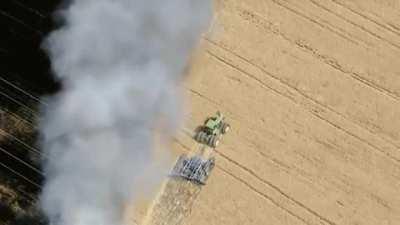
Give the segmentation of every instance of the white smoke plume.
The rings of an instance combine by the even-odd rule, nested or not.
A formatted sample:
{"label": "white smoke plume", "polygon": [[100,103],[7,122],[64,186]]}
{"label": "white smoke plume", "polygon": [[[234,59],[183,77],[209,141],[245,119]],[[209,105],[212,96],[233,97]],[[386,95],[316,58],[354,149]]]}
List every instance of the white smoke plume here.
{"label": "white smoke plume", "polygon": [[211,2],[207,0],[73,0],[59,14],[64,24],[61,28],[51,33],[44,45],[51,59],[53,72],[62,83],[62,90],[48,99],[49,105],[43,109],[41,124],[42,147],[47,156],[44,162],[46,179],[41,198],[41,205],[51,225],[120,225],[122,209],[126,203],[159,178],[154,167],[152,151],[153,146],[152,129],[161,118],[169,123],[166,124],[173,132],[180,118],[178,85],[193,48],[208,24],[211,13]]}

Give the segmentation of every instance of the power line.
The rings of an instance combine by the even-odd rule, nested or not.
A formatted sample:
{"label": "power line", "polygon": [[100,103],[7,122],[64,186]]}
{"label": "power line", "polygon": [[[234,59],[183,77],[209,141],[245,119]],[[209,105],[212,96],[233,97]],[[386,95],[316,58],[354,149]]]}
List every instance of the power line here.
{"label": "power line", "polygon": [[46,105],[48,104],[42,101],[42,100],[26,91],[14,84],[9,81],[8,81],[0,76],[0,80],[12,87],[20,91],[26,95],[40,103],[41,104]]}
{"label": "power line", "polygon": [[16,156],[12,154],[6,150],[4,148],[0,147],[0,151],[3,152],[16,160],[21,163],[28,167],[37,173],[44,177],[45,175],[39,170],[35,167],[28,163]]}
{"label": "power line", "polygon": [[[38,117],[37,114],[37,112],[27,105],[16,99],[7,94],[2,91],[0,91],[0,95],[2,95],[13,102],[23,107],[28,110],[33,117]],[[34,99],[39,103],[44,105],[47,106],[47,103],[44,102],[40,100],[40,99],[15,85],[5,79],[1,77],[0,76],[0,80],[4,82],[18,90],[22,92],[26,95]],[[32,119],[28,119],[29,123],[34,127],[34,125]]]}
{"label": "power line", "polygon": [[6,136],[7,136],[11,138],[27,148],[29,151],[33,152],[38,155],[41,156],[42,154],[38,149],[33,147],[29,145],[28,144],[17,137],[9,133],[3,129],[0,128],[0,132],[4,132]]}
{"label": "power line", "polygon": [[17,5],[28,10],[29,11],[30,11],[35,14],[43,18],[47,17],[40,12],[39,11],[24,4],[19,1],[15,0],[12,0],[13,3]]}
{"label": "power line", "polygon": [[34,28],[28,25],[19,19],[13,16],[2,10],[0,10],[0,14],[20,24],[34,32],[40,35],[43,35],[43,33],[37,29]]}
{"label": "power line", "polygon": [[31,184],[40,189],[41,189],[41,186],[35,182],[18,172],[9,167],[1,162],[0,161],[0,166],[1,166],[10,171],[16,175],[20,177]]}
{"label": "power line", "polygon": [[[0,166],[4,168],[14,174],[26,181],[40,190],[41,190],[41,186],[35,182],[23,175],[16,171],[12,169],[6,165],[0,162]],[[38,201],[38,199],[32,196],[26,192],[20,189],[16,190],[21,193],[26,197],[30,199],[31,201],[36,202]]]}
{"label": "power line", "polygon": [[[0,166],[4,168],[36,187],[41,191],[41,186],[27,177],[20,173],[14,170],[5,164],[0,161]],[[26,147],[30,151],[42,156],[42,153],[37,149],[29,145],[15,136],[2,129],[1,129],[4,134],[9,137]],[[31,94],[14,84],[1,77],[0,76],[0,80],[19,91],[40,103],[41,104],[48,105],[35,96]],[[0,146],[0,151],[1,151],[10,156],[19,162],[23,164],[42,176],[45,176],[42,172],[35,167],[16,156],[10,153],[1,147]],[[5,93],[0,91],[0,93],[7,98],[21,106],[25,107],[31,112],[33,116],[37,116],[35,112],[31,108],[10,96]],[[36,199],[25,192],[21,190],[18,190],[23,194],[34,202],[38,200]],[[35,127],[32,121],[26,120],[24,118],[20,118],[30,124],[33,128]],[[7,112],[14,116],[16,115],[11,112]],[[4,110],[0,109],[0,111],[5,112]]]}
{"label": "power line", "polygon": [[19,115],[16,114],[8,110],[4,109],[1,109],[0,107],[0,112],[7,114],[9,114],[16,118],[21,120],[25,122],[26,123],[30,124],[32,128],[35,128],[36,127],[32,121],[27,120]]}
{"label": "power line", "polygon": [[[0,151],[1,151],[10,156],[19,162],[23,164],[36,172],[41,175],[44,176],[44,174],[39,170],[23,160],[5,150],[4,148],[0,147]],[[29,145],[23,141],[13,135],[2,129],[1,129],[5,134],[13,139],[27,148],[31,151],[34,152],[39,155],[43,154],[37,149]],[[27,109],[31,112],[33,116],[37,116],[35,112],[31,108],[17,100],[12,97],[1,91],[0,90],[0,94],[21,106],[25,107]],[[25,91],[21,89],[4,79],[0,77],[0,79],[10,85],[26,94],[31,97],[36,98]],[[32,122],[29,123],[34,127]],[[0,111],[5,111],[1,109],[0,109]],[[35,99],[40,101],[41,100],[37,99],[37,98]]]}
{"label": "power line", "polygon": [[29,107],[23,103],[22,103],[18,100],[16,100],[5,93],[1,91],[0,90],[0,95],[2,95],[15,103],[21,106],[22,106],[31,112],[35,117],[37,116],[35,111],[33,110]]}
{"label": "power line", "polygon": [[[5,133],[6,136],[10,137],[14,140],[26,147],[29,151],[34,152],[40,156],[43,154],[38,150],[39,149],[33,147],[29,145],[28,144],[17,137],[9,133],[3,129],[0,128],[1,131]],[[29,121],[29,122],[24,119],[23,120],[31,124],[32,128],[34,128],[34,127],[33,123]],[[5,112],[4,110],[0,109],[0,112]],[[12,114],[13,113],[7,112],[8,113]]]}
{"label": "power line", "polygon": [[[31,200],[31,201],[36,202],[38,202],[38,198],[34,197],[30,195],[25,191],[21,190],[21,188],[17,190],[17,191],[21,193]],[[42,190],[38,188],[41,188],[36,186],[34,186],[37,187],[39,190],[40,191]]]}

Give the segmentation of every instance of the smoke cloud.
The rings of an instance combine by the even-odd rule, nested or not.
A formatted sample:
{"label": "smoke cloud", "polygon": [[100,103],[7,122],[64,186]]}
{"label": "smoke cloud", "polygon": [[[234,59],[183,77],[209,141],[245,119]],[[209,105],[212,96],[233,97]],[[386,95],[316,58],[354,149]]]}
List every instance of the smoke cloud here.
{"label": "smoke cloud", "polygon": [[41,197],[41,207],[48,217],[51,225],[120,225],[122,209],[127,202],[156,182],[161,176],[160,171],[156,169],[153,152],[153,129],[162,118],[171,133],[166,133],[167,137],[174,132],[180,119],[180,95],[178,86],[193,48],[208,24],[211,13],[211,2],[207,0],[74,0],[58,13],[64,24],[61,28],[51,33],[44,43],[44,47],[50,56],[54,73],[63,85],[62,91],[46,100],[50,103],[43,109],[41,124],[42,147],[46,155],[44,162],[46,180]]}

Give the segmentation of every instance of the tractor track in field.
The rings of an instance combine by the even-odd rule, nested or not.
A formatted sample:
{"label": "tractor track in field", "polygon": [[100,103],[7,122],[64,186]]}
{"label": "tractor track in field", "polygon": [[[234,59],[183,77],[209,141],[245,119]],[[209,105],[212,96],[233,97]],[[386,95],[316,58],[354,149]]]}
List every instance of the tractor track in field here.
{"label": "tractor track in field", "polygon": [[[255,76],[236,66],[224,59],[216,55],[210,51],[207,51],[207,53],[217,60],[237,70],[260,83],[260,85],[290,100],[296,104],[302,106],[312,114],[323,121],[329,124],[337,129],[342,131],[352,136],[369,145],[378,151],[386,155],[397,162],[400,162],[400,159],[394,157],[383,150],[379,147],[375,145],[370,143],[367,139],[359,137],[354,133],[344,129],[328,119],[324,118],[321,114],[318,113],[318,110],[309,109],[303,104],[291,96],[270,86]],[[369,132],[370,134],[375,135],[373,131],[368,128],[363,126],[340,113],[336,111],[327,105],[323,104],[308,96],[295,87],[292,86],[286,82],[278,78],[262,68],[246,60],[245,62],[259,69],[267,75],[273,79],[286,86],[296,92],[306,100],[312,102],[312,103],[322,107],[344,119],[350,123],[355,125]],[[377,135],[380,138],[386,141],[392,145],[394,149],[400,148],[396,144],[384,137]],[[215,104],[219,104],[208,98],[197,91],[191,90],[191,91]]]}
{"label": "tractor track in field", "polygon": [[[190,114],[185,117],[186,127],[174,138],[173,156],[195,151],[190,129],[202,123],[206,117],[218,110],[224,113],[232,126],[231,132],[224,137],[221,144],[215,152],[216,166],[204,187],[179,179],[167,179],[142,219],[136,218],[132,222],[143,221],[142,225],[217,225],[222,224],[245,225],[295,225],[384,224],[393,225],[400,221],[400,85],[399,73],[400,43],[400,4],[394,0],[382,2],[371,0],[258,0],[250,1],[228,0],[215,0],[215,17],[209,32],[203,36],[200,49],[193,58],[188,77],[184,82],[183,90],[190,102]],[[0,116],[7,113],[7,120],[17,120],[19,124],[13,127],[24,127],[25,131],[9,130],[10,126],[0,127],[0,146],[29,161],[28,152],[40,151],[30,142],[35,133],[38,104],[35,95],[25,96],[10,86],[4,86],[0,85]],[[26,30],[26,21],[14,21]],[[30,190],[22,180],[17,186],[23,184],[28,194]],[[5,196],[16,196],[13,192],[4,191]],[[0,155],[10,161],[10,155]]]}
{"label": "tractor track in field", "polygon": [[[233,133],[225,139],[217,151],[217,169],[197,201],[197,205],[221,201],[217,190],[231,187],[229,193],[237,197],[228,201],[236,207],[221,206],[213,211],[202,208],[193,212],[187,220],[189,224],[206,224],[205,215],[209,215],[212,224],[230,223],[235,224],[272,224],[375,224],[383,219],[393,223],[400,208],[400,199],[396,197],[400,168],[400,135],[397,127],[400,103],[399,89],[395,86],[397,69],[394,63],[399,54],[398,35],[392,28],[366,16],[363,12],[340,8],[336,0],[322,1],[304,0],[295,2],[278,0],[243,2],[229,0],[217,2],[216,17],[211,30],[203,39],[203,50],[196,59],[190,73],[193,77],[186,82],[185,86],[192,103],[191,127],[214,110],[220,110],[231,118]],[[261,205],[245,198],[257,199],[254,194],[269,200],[268,204]],[[377,57],[381,59],[375,66],[367,61]],[[251,190],[246,191],[235,185],[237,181]],[[236,210],[235,220],[230,220],[231,210]],[[364,214],[368,210],[374,210],[374,215]],[[271,213],[262,216],[262,211]],[[253,215],[251,219],[245,215]]]}

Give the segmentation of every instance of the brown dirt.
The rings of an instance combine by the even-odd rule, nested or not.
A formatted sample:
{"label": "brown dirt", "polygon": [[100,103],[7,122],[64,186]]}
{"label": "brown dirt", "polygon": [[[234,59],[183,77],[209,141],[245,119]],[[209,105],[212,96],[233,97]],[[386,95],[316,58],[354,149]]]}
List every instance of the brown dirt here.
{"label": "brown dirt", "polygon": [[[192,225],[251,224],[306,224],[313,225],[366,224],[397,224],[400,219],[400,72],[400,6],[398,1],[356,0],[255,0],[249,1],[217,0],[215,18],[209,33],[204,36],[202,50],[195,59],[185,86],[191,103],[191,113],[188,128],[193,129],[209,115],[219,109],[226,114],[232,125],[232,132],[227,135],[217,151],[217,165],[208,183],[201,191],[193,206],[192,214],[184,219],[183,223]],[[197,144],[186,135],[180,135],[176,150],[182,152],[196,149]]]}
{"label": "brown dirt", "polygon": [[181,224],[184,218],[190,215],[194,203],[201,190],[201,186],[194,184],[191,182],[177,178],[167,180],[165,185],[162,190],[161,194],[156,200],[154,206],[152,206],[151,211],[144,219],[142,224],[155,225],[177,225]]}

